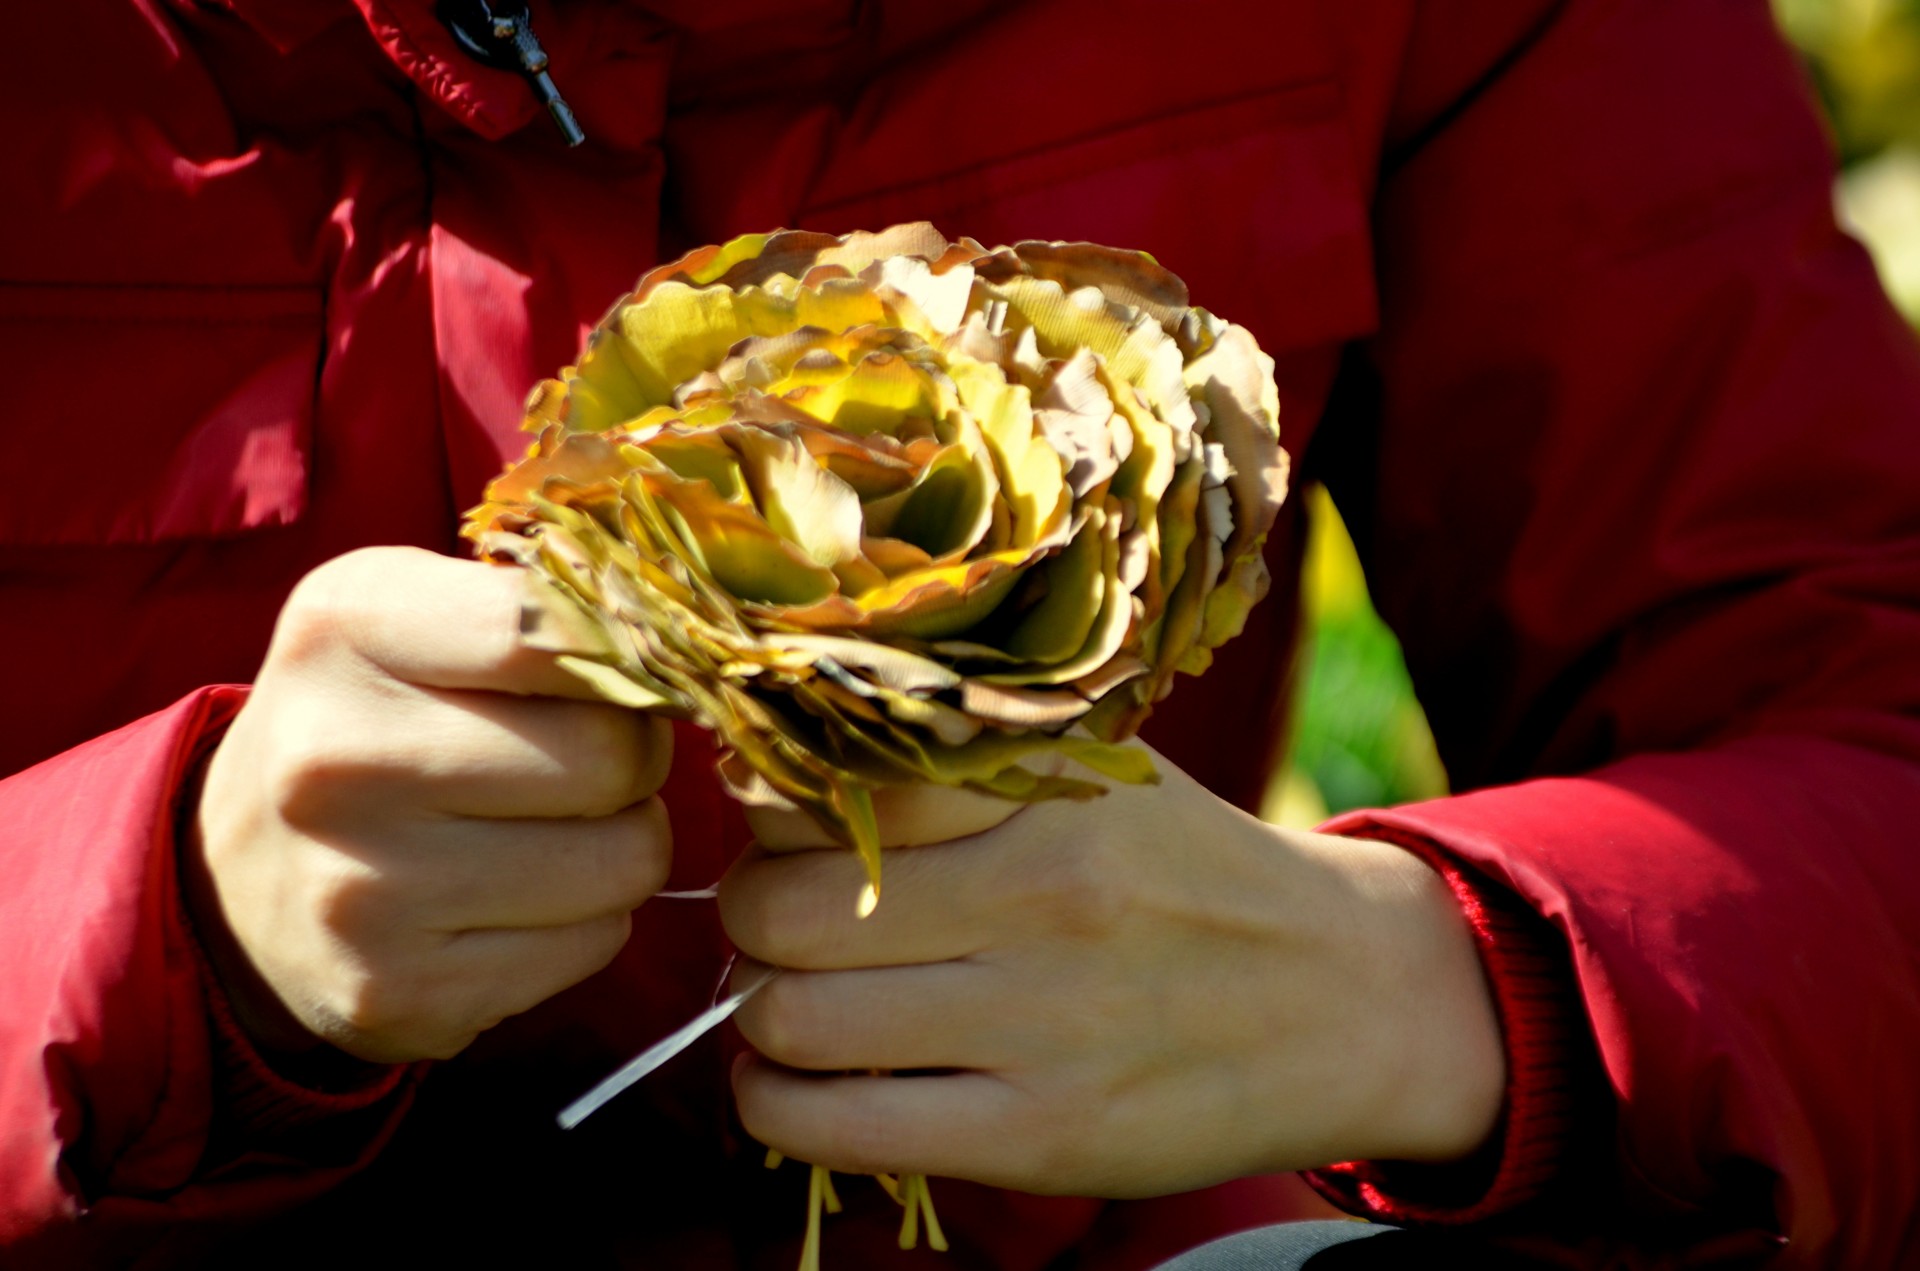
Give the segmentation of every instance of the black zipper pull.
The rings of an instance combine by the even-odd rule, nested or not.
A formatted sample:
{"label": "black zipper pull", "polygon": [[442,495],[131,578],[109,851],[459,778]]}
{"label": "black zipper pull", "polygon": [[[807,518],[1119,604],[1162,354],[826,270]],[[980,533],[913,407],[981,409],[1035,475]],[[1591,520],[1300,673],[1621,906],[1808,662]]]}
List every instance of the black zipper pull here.
{"label": "black zipper pull", "polygon": [[587,138],[548,73],[549,59],[532,32],[526,0],[440,0],[436,13],[465,53],[486,66],[520,72],[540,99],[570,148],[582,144]]}

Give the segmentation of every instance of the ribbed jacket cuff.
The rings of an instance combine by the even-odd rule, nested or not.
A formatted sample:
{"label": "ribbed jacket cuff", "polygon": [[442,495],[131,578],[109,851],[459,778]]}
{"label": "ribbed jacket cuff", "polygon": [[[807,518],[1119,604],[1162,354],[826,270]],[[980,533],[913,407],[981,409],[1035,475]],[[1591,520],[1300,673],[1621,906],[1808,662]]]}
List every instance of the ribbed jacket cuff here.
{"label": "ribbed jacket cuff", "polygon": [[395,1098],[421,1065],[372,1065],[345,1058],[329,1070],[328,1088],[299,1083],[281,1074],[260,1053],[234,1016],[232,1007],[202,954],[201,963],[206,988],[219,1119],[247,1138],[269,1139],[351,1113],[360,1112]]}
{"label": "ribbed jacket cuff", "polygon": [[1391,842],[1418,855],[1448,882],[1473,930],[1503,1034],[1508,1073],[1503,1116],[1486,1146],[1467,1160],[1440,1165],[1399,1162],[1350,1162],[1307,1173],[1308,1182],[1330,1201],[1351,1213],[1398,1225],[1477,1223],[1513,1209],[1543,1193],[1562,1171],[1573,1139],[1577,1112],[1576,1077],[1586,1041],[1569,957],[1556,931],[1510,892],[1461,867],[1433,842],[1388,826],[1332,823],[1324,831]]}

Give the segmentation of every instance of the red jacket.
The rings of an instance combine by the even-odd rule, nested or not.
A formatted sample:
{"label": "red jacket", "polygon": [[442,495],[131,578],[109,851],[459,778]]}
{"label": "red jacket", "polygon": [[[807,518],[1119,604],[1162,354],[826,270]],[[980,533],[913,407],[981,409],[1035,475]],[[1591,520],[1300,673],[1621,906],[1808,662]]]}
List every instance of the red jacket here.
{"label": "red jacket", "polygon": [[[1758,0],[1501,0],[1465,9],[1400,0],[1211,5],[555,0],[534,21],[591,142],[566,151],[519,80],[462,59],[424,0],[77,0],[19,7],[0,95],[0,317],[8,398],[0,539],[0,813],[0,1257],[58,1265],[187,1263],[257,1220],[254,1263],[365,1257],[368,1223],[398,1221],[396,1257],[787,1268],[801,1208],[795,1172],[767,1174],[730,1122],[717,1041],[685,1057],[569,1138],[550,1128],[552,1110],[706,1001],[723,953],[708,907],[650,903],[616,964],[429,1072],[395,1071],[332,1094],[287,1085],[250,1054],[206,975],[176,888],[172,829],[198,758],[221,727],[253,671],[282,598],[309,567],[366,543],[438,546],[518,441],[518,401],[645,266],[682,247],[781,224],[837,231],[920,218],[988,242],[1073,237],[1148,248],[1278,356],[1285,442],[1303,473],[1332,486],[1361,542],[1379,606],[1399,633],[1461,797],[1337,822],[1455,863],[1494,915],[1482,921],[1516,1078],[1486,1193],[1424,1200],[1404,1178],[1334,1170],[1322,1186],[1390,1213],[1481,1216],[1544,1189],[1508,1219],[1685,1242],[1755,1231],[1783,1236],[1793,1266],[1920,1264],[1920,839],[1920,353],[1829,214],[1829,157],[1800,78]],[[956,1254],[929,1267],[1141,1267],[1211,1234],[1301,1210],[1297,1184],[1252,1180],[1188,1197],[1112,1207],[935,1185]],[[1276,597],[1204,680],[1185,684],[1148,735],[1225,797],[1252,801],[1279,729],[1293,610]],[[743,834],[689,743],[669,787],[681,888],[710,883]],[[884,1201],[853,1188],[827,1248],[842,1266],[900,1266]],[[1576,982],[1593,1040],[1554,1043],[1541,988]],[[1300,551],[1298,501],[1272,547],[1281,598]],[[1544,955],[1500,908],[1506,896],[1546,918]],[[1585,1117],[1571,1156],[1555,1156],[1569,1105]]]}

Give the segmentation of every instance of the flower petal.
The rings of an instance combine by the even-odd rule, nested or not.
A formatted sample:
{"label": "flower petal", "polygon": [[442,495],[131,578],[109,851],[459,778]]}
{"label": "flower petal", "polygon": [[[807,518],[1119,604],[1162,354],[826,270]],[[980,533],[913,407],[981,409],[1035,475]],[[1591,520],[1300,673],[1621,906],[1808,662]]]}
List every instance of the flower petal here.
{"label": "flower petal", "polygon": [[801,440],[789,433],[737,427],[725,429],[727,443],[739,453],[742,470],[763,518],[773,532],[799,548],[816,564],[829,568],[860,557],[863,517],[857,492],[814,459]]}

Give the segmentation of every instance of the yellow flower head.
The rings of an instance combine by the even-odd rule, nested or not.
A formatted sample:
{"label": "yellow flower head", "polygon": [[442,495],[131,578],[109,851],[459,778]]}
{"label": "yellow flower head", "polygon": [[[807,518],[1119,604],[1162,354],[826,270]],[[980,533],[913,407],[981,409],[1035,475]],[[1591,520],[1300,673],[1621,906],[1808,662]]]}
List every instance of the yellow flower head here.
{"label": "yellow flower head", "polygon": [[1036,772],[1021,761],[1055,751],[1122,782],[1155,779],[1144,753],[1123,746],[1179,671],[1201,672],[1268,586],[1260,548],[1287,488],[1271,362],[1247,332],[1189,304],[1184,284],[1145,255],[1087,244],[1026,242],[992,251],[915,224],[841,237],[790,231],[746,236],[651,270],[595,330],[579,363],[533,392],[526,427],[539,435],[526,458],[494,482],[464,530],[492,558],[526,565],[534,577],[526,634],[611,700],[692,719],[719,734],[723,780],[744,801],[800,807],[863,855],[877,887],[879,851],[870,795],[876,787],[928,781],[1019,800],[1097,795],[1097,782]]}

